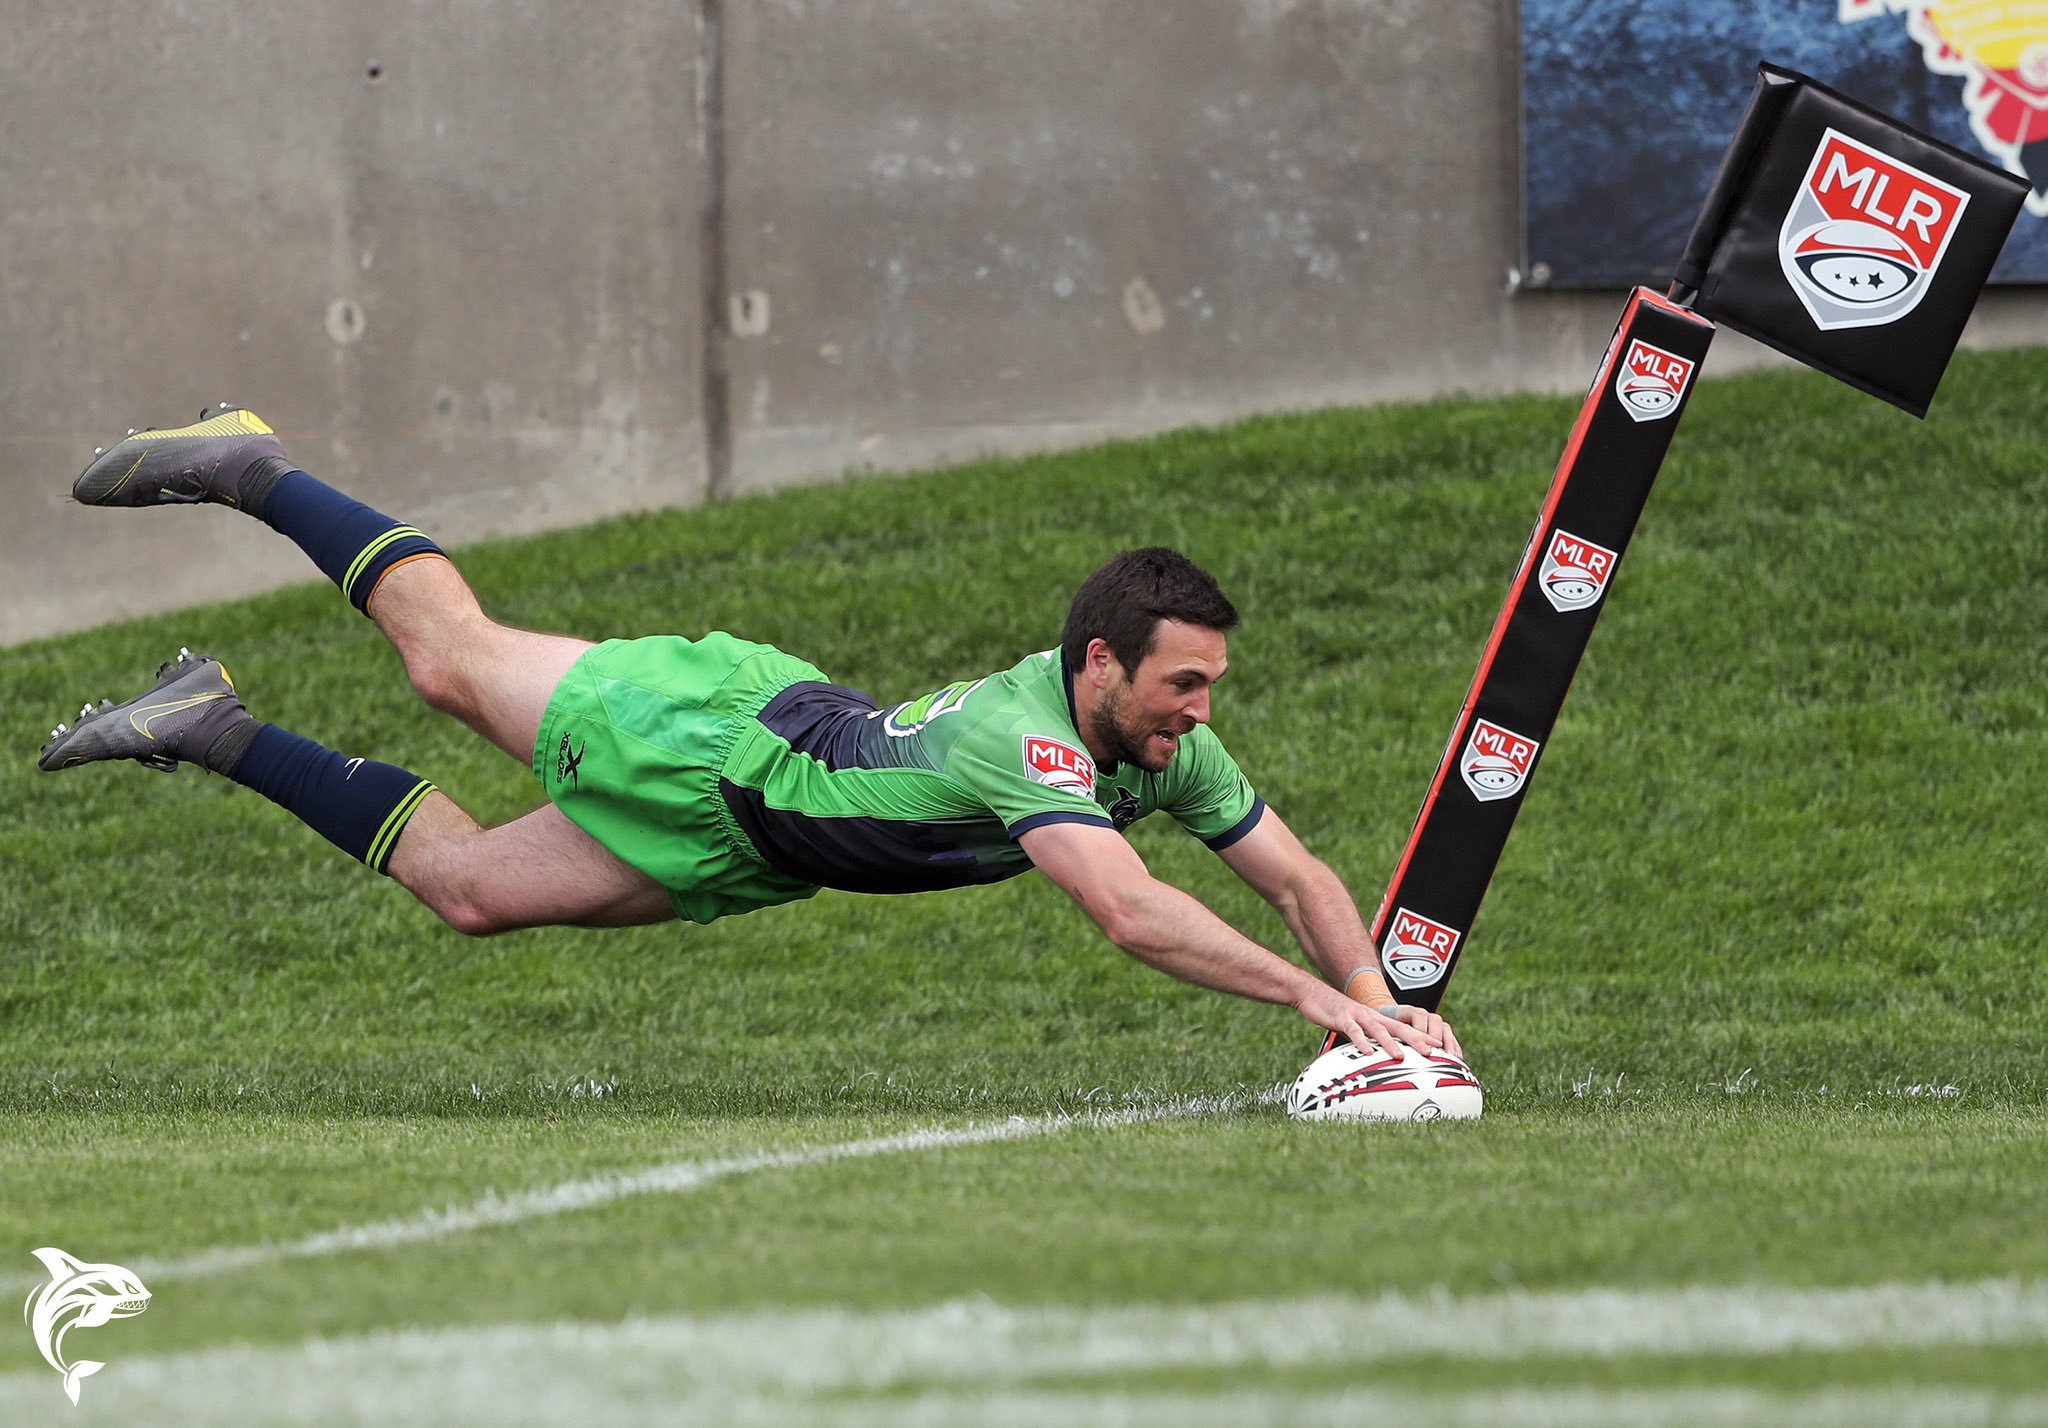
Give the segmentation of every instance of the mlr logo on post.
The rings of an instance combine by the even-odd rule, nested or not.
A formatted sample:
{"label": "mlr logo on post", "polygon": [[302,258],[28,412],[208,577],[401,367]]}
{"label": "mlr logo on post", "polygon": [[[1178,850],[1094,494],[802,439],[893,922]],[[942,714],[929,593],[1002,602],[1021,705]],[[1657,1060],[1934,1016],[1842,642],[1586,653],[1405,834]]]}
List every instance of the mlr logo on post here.
{"label": "mlr logo on post", "polygon": [[1432,985],[1445,975],[1461,935],[1457,930],[1403,908],[1396,908],[1381,953],[1383,964],[1390,979],[1402,989],[1411,989]]}
{"label": "mlr logo on post", "polygon": [[1460,771],[1466,785],[1479,801],[1493,801],[1512,797],[1523,789],[1541,743],[1483,719],[1476,719],[1466,746],[1459,760]]}
{"label": "mlr logo on post", "polygon": [[1615,386],[1615,393],[1629,416],[1638,423],[1666,418],[1675,412],[1697,364],[1691,360],[1656,347],[1639,339],[1634,339],[1625,355]]}
{"label": "mlr logo on post", "polygon": [[1023,741],[1023,758],[1026,769],[1037,783],[1089,798],[1094,797],[1095,765],[1088,754],[1061,741],[1043,737],[1026,735]]}
{"label": "mlr logo on post", "polygon": [[1539,573],[1539,589],[1560,614],[1587,608],[1600,601],[1618,559],[1618,554],[1598,544],[1557,528],[1545,550]]}
{"label": "mlr logo on post", "polygon": [[1781,229],[1779,248],[1782,269],[1805,309],[1822,331],[1889,324],[1907,315],[1919,304],[1943,258],[1969,200],[1968,194],[1830,128],[1826,131]]}

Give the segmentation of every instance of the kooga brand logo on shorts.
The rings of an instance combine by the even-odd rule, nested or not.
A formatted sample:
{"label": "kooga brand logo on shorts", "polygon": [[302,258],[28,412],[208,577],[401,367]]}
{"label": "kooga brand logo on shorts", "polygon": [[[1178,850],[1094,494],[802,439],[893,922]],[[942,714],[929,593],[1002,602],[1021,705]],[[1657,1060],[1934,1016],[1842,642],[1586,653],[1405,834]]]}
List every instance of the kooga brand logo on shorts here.
{"label": "kooga brand logo on shorts", "polygon": [[1780,233],[1779,251],[1782,270],[1808,313],[1822,331],[1889,324],[1909,314],[1925,296],[1970,198],[1966,193],[1829,128],[1815,153]]}

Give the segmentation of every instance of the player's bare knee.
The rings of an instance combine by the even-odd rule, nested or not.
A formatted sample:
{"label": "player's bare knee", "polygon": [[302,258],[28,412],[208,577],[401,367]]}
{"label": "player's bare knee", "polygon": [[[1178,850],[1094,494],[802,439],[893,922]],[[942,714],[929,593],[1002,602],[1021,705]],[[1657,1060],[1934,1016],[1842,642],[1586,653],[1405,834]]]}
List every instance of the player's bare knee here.
{"label": "player's bare knee", "polygon": [[443,863],[416,871],[416,875],[404,878],[405,884],[422,903],[454,931],[470,937],[484,937],[508,929],[509,924],[492,909],[487,898],[480,896],[470,880],[459,867]]}
{"label": "player's bare knee", "polygon": [[478,938],[488,937],[512,929],[516,924],[509,922],[479,902],[465,897],[444,897],[429,901],[429,906],[451,929],[467,937]]}
{"label": "player's bare knee", "polygon": [[453,656],[441,645],[429,645],[402,650],[408,677],[416,693],[431,709],[460,718],[468,711],[471,703],[471,691],[459,658]]}

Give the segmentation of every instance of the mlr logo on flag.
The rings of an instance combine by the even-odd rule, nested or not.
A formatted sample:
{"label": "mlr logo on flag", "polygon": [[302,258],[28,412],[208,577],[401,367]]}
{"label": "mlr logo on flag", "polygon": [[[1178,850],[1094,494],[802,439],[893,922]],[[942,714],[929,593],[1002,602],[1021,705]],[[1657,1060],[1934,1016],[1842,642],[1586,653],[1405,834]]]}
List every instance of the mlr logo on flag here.
{"label": "mlr logo on flag", "polygon": [[1675,412],[1697,364],[1638,339],[1631,342],[1616,380],[1615,392],[1629,416],[1638,422],[1667,418]]}
{"label": "mlr logo on flag", "polygon": [[1403,908],[1396,908],[1381,953],[1382,963],[1390,979],[1400,988],[1409,989],[1432,985],[1445,975],[1461,935],[1456,929]]}
{"label": "mlr logo on flag", "polygon": [[1780,232],[1779,253],[1782,270],[1808,313],[1822,331],[1889,324],[1913,311],[1927,291],[1970,197],[1964,192],[1830,128],[1824,134]]}
{"label": "mlr logo on flag", "polygon": [[1458,762],[1463,780],[1476,798],[1483,802],[1509,798],[1522,791],[1541,743],[1483,719],[1477,719]]}

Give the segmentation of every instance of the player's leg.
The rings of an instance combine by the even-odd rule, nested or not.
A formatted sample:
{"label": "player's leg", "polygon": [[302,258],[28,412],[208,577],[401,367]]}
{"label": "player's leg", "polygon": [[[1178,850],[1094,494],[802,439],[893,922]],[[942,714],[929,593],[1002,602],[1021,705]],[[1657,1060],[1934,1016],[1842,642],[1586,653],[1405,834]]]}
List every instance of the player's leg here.
{"label": "player's leg", "polygon": [[429,706],[455,717],[521,763],[531,763],[537,731],[551,695],[569,669],[591,645],[585,640],[503,626],[487,617],[456,567],[445,559],[421,559],[390,570],[376,588],[366,611],[401,655],[414,688]]}
{"label": "player's leg", "polygon": [[410,821],[386,871],[457,931],[476,936],[541,925],[616,927],[669,921],[675,914],[666,889],[610,853],[550,803],[500,827],[484,829],[438,791],[429,795]]}
{"label": "player's leg", "polygon": [[182,651],[144,692],[118,706],[110,700],[82,710],[77,725],[58,725],[38,762],[47,772],[103,761],[136,760],[164,770],[195,763],[262,793],[364,864],[394,877],[457,929],[476,934],[547,924],[613,926],[667,920],[674,912],[661,885],[617,859],[550,805],[498,829],[482,829],[427,781],[395,766],[349,757],[251,716],[219,661]]}
{"label": "player's leg", "polygon": [[246,709],[226,669],[216,659],[184,651],[161,667],[153,686],[119,705],[110,700],[81,709],[76,726],[59,724],[38,760],[43,771],[57,771],[91,763],[131,759],[170,772],[180,764],[196,764],[266,796],[373,870],[385,872],[398,838],[434,785],[400,767],[343,754],[254,717]]}
{"label": "player's leg", "polygon": [[204,503],[229,505],[259,519],[293,540],[360,611],[387,572],[408,561],[441,554],[436,545],[418,530],[359,503],[303,472],[286,454],[274,431],[252,412],[225,406],[201,412],[200,422],[179,429],[134,431],[100,452],[73,483],[72,497],[85,505],[134,507]]}
{"label": "player's leg", "polygon": [[224,406],[187,428],[134,432],[99,453],[74,483],[73,496],[84,504],[132,506],[211,503],[239,508],[294,540],[356,608],[371,616],[399,650],[415,688],[429,704],[460,719],[523,764],[531,759],[534,737],[551,691],[589,644],[566,637],[513,629],[488,620],[465,581],[427,535],[344,495],[296,467],[269,426],[252,413]]}

